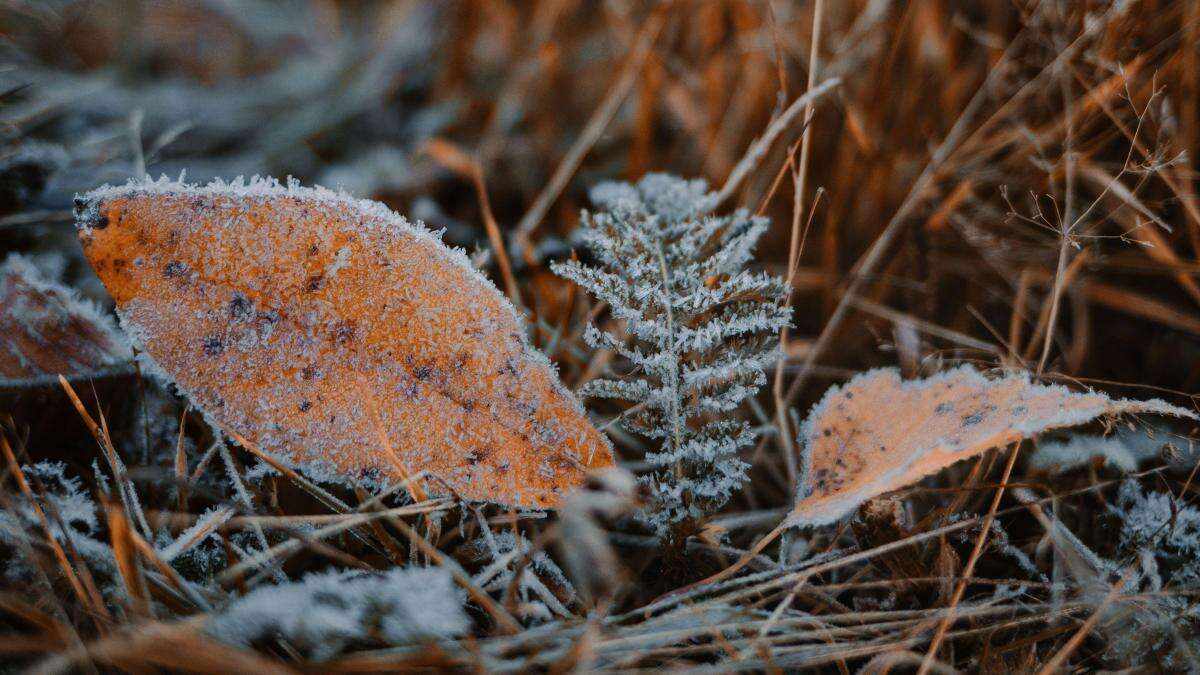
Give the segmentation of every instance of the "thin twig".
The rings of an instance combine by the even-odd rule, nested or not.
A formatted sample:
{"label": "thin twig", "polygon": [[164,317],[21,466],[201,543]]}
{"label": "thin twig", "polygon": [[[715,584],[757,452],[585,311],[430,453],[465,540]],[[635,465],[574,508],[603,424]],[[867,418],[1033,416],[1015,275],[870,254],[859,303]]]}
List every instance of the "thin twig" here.
{"label": "thin twig", "polygon": [[723,204],[732,196],[776,141],[793,122],[802,113],[813,103],[840,85],[842,81],[839,77],[832,77],[811,88],[793,102],[779,117],[774,120],[764,133],[752,143],[729,175],[721,189],[717,193],[716,205]]}
{"label": "thin twig", "polygon": [[968,579],[973,576],[974,568],[982,553],[996,515],[1000,503],[1008,483],[1019,451],[1020,441],[1012,446],[999,486],[996,489],[988,512],[981,526],[981,531],[976,542],[949,604],[949,610],[940,623],[922,662],[917,675],[926,675],[934,663],[936,654],[950,626],[954,620],[956,611],[968,585]]}
{"label": "thin twig", "polygon": [[661,6],[649,17],[635,41],[632,50],[620,75],[606,95],[533,203],[518,222],[511,234],[512,240],[528,262],[536,258],[529,238],[572,177],[586,155],[598,140],[614,117],[630,92],[655,41],[666,20],[670,3]]}

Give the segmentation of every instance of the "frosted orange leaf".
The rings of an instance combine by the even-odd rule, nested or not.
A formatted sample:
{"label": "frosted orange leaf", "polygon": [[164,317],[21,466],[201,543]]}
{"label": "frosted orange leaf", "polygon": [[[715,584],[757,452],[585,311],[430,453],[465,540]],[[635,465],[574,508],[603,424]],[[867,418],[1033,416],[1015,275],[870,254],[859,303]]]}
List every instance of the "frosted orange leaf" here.
{"label": "frosted orange leaf", "polygon": [[955,463],[992,449],[1051,429],[1075,426],[1103,417],[1129,413],[1153,413],[1197,418],[1194,413],[1159,401],[1114,400],[1100,392],[1075,393],[1062,386],[1033,384],[1025,373],[990,380],[966,365],[922,380],[902,381],[897,371],[888,368],[860,374],[843,386],[832,388],[813,409],[801,429],[801,440],[812,457],[806,494],[787,519],[793,525],[825,524],[841,517],[871,497],[904,487]]}
{"label": "frosted orange leaf", "polygon": [[161,372],[218,424],[319,479],[355,484],[392,482],[422,470],[434,476],[423,483],[424,491],[523,507],[555,507],[562,493],[581,482],[587,469],[613,464],[608,441],[589,423],[577,401],[561,387],[550,363],[527,343],[520,317],[489,281],[473,269],[462,252],[449,249],[423,227],[412,225],[380,204],[321,189],[258,179],[198,187],[162,181],[99,189],[77,200],[79,236],[89,260],[115,300],[122,324]]}
{"label": "frosted orange leaf", "polygon": [[62,374],[68,376],[94,374],[128,363],[131,354],[128,346],[116,330],[111,319],[71,289],[44,276],[28,259],[12,254],[0,266],[0,382],[34,382]]}

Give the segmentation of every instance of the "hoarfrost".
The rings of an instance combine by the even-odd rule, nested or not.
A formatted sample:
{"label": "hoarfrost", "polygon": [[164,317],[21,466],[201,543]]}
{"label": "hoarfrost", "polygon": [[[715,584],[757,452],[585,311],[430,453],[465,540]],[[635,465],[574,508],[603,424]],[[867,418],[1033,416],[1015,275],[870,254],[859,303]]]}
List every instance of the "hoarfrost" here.
{"label": "hoarfrost", "polygon": [[418,641],[450,639],[466,632],[471,624],[463,609],[464,598],[453,582],[449,573],[439,568],[394,568],[382,573],[342,572],[310,574],[301,581],[257,588],[210,617],[203,630],[213,637],[231,645],[248,646],[266,639],[281,638],[315,659],[330,658],[350,645],[382,643],[388,645],[400,645]]}
{"label": "hoarfrost", "polygon": [[1196,419],[1195,413],[1158,400],[1113,399],[1096,391],[1076,392],[1063,386],[1032,383],[1029,374],[1022,371],[992,380],[966,365],[924,379],[904,381],[895,369],[878,369],[859,375],[844,385],[832,387],[812,410],[800,429],[799,440],[811,467],[802,498],[788,518],[793,525],[821,525],[836,520],[874,496],[906,486],[955,463],[1003,445],[1051,430],[1081,425],[1106,416],[1147,413]]}
{"label": "hoarfrost", "polygon": [[584,214],[578,237],[595,258],[592,266],[573,261],[554,264],[552,269],[610,305],[612,315],[623,323],[623,332],[603,331],[591,324],[583,335],[590,346],[616,351],[631,364],[631,375],[618,380],[602,379],[589,382],[581,393],[592,397],[624,399],[642,405],[621,421],[625,427],[662,443],[660,449],[645,456],[653,471],[642,479],[655,496],[646,518],[661,536],[668,536],[676,523],[697,518],[723,504],[744,481],[747,464],[738,457],[739,450],[753,442],[754,435],[747,422],[731,419],[707,421],[709,414],[732,411],[765,384],[763,369],[776,359],[777,332],[790,322],[791,311],[781,303],[787,289],[782,278],[745,271],[756,243],[769,226],[767,220],[740,209],[726,217],[709,214],[717,200],[703,180],[685,180],[665,174],[649,174],[636,184],[604,183],[591,190],[592,199],[603,211]]}
{"label": "hoarfrost", "polygon": [[[412,224],[380,203],[321,188],[257,177],[197,186],[162,178],[100,188],[77,199],[77,221],[86,254],[116,299],[123,327],[138,346],[145,369],[174,384],[216,429],[236,432],[288,465],[300,468],[317,481],[385,488],[422,469],[438,476],[424,487],[433,494],[444,494],[446,484],[468,499],[534,507],[555,506],[561,493],[581,480],[584,468],[611,465],[611,450],[605,438],[590,425],[578,401],[560,384],[548,359],[529,344],[520,315],[492,284],[471,266],[462,250],[448,248],[420,223]],[[135,255],[144,265],[130,268],[127,259]]]}

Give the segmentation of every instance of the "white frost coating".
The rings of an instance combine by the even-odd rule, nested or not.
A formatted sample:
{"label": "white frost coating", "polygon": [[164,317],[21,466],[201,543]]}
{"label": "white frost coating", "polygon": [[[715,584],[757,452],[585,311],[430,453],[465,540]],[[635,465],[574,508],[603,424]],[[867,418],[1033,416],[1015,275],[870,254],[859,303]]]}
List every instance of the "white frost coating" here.
{"label": "white frost coating", "polygon": [[351,251],[349,247],[342,247],[335,255],[334,261],[330,264],[326,270],[326,276],[331,277],[335,276],[337,272],[346,267],[350,264],[351,255]]}
{"label": "white frost coating", "polygon": [[206,511],[192,526],[188,528],[169,544],[159,549],[158,554],[163,561],[168,563],[199,544],[217,532],[218,528],[234,515],[234,510],[229,507],[215,507]]}
{"label": "white frost coating", "polygon": [[[24,302],[17,302],[3,307],[4,314],[26,328],[35,329],[46,320],[59,320],[68,315],[79,316],[95,326],[103,328],[107,337],[117,344],[124,344],[124,340],[114,324],[113,319],[94,302],[81,296],[77,290],[46,278],[35,263],[24,255],[11,252],[0,267],[0,297],[4,296],[8,286],[7,278],[11,275],[39,294],[56,296],[62,301],[61,305],[50,308],[35,308]],[[109,362],[116,363],[129,355],[110,355]]]}
{"label": "white frost coating", "polygon": [[1160,451],[1165,443],[1164,439],[1152,437],[1146,434],[1122,429],[1112,436],[1080,435],[1064,440],[1041,443],[1029,458],[1030,466],[1035,469],[1060,473],[1089,463],[1095,458],[1103,458],[1106,465],[1127,472],[1135,471],[1141,462],[1160,455]]}
{"label": "white frost coating", "polygon": [[[284,183],[273,177],[252,176],[248,182],[242,175],[230,181],[216,179],[205,185],[193,184],[170,179],[164,175],[155,180],[147,176],[141,179],[131,179],[123,185],[104,185],[81,196],[88,208],[94,209],[107,200],[149,194],[174,196],[183,195],[236,197],[241,200],[263,201],[285,196],[292,196],[334,206],[341,206],[361,211],[379,220],[364,219],[366,227],[377,227],[376,222],[383,222],[411,233],[424,240],[445,246],[441,239],[421,223],[412,224],[380,202],[357,198],[342,191],[331,190],[320,186],[303,187],[296,178],[288,176]],[[473,272],[480,281],[494,287],[491,282],[471,265],[464,249],[446,246],[455,263]],[[78,220],[80,230],[87,231],[89,219],[86,210]]]}
{"label": "white frost coating", "polygon": [[[891,367],[864,372],[844,384],[831,387],[801,425],[798,440],[809,462],[820,462],[822,457],[813,458],[814,444],[821,441],[830,418],[837,420],[852,416],[845,409],[856,411],[860,417],[887,420],[889,426],[915,423],[907,417],[927,413],[914,406],[903,410],[906,397],[918,398],[950,382],[969,393],[1015,385],[1021,387],[1023,402],[1038,396],[1071,403],[1051,410],[1025,410],[1022,406],[968,422],[973,414],[962,417],[963,426],[930,438],[919,438],[925,427],[911,429],[921,447],[888,448],[888,454],[871,457],[871,463],[855,468],[825,466],[831,473],[852,474],[845,477],[846,487],[816,498],[801,491],[796,509],[787,517],[791,525],[821,525],[831,523],[853,511],[867,499],[911,483],[939,469],[977,454],[955,455],[977,447],[980,452],[995,446],[978,447],[998,435],[1014,433],[1026,439],[1048,430],[1078,426],[1107,415],[1146,413],[1198,419],[1196,413],[1159,400],[1112,399],[1100,391],[1075,392],[1061,385],[1033,384],[1028,373],[1022,372],[991,380],[967,364],[918,380],[902,381],[899,371]],[[851,390],[863,392],[866,385],[892,392],[900,398],[879,409],[862,403],[862,396],[846,395]],[[836,454],[837,460],[869,456],[874,438],[856,438],[853,447],[845,447]],[[855,470],[874,473],[872,480],[855,482]],[[971,410],[954,410],[955,400],[949,398],[947,412],[955,416]],[[832,462],[834,457],[826,455],[825,462]]]}
{"label": "white frost coating", "polygon": [[[46,490],[35,497],[44,511],[53,510],[58,515],[49,522],[50,532],[56,540],[71,547],[83,557],[93,570],[111,579],[116,576],[116,564],[111,548],[98,538],[98,508],[79,479],[66,473],[66,465],[60,462],[44,461],[32,465],[22,466],[22,471],[31,479],[36,478]],[[17,496],[6,505],[12,508],[0,509],[0,543],[8,547],[44,545],[43,533],[40,519],[29,500],[22,496]],[[6,563],[9,579],[15,575],[32,579],[34,574],[25,556],[15,555]],[[123,597],[124,588],[114,584],[102,584],[100,589],[106,597]]]}
{"label": "white frost coating", "polygon": [[[1145,548],[1152,555],[1160,556],[1173,568],[1166,583],[1185,588],[1195,588],[1200,582],[1200,510],[1186,500],[1169,493],[1144,491],[1136,481],[1128,480],[1120,488],[1116,504],[1108,508],[1120,521],[1119,549],[1128,554]],[[1155,590],[1161,590],[1161,580],[1156,586]]]}
{"label": "white frost coating", "polygon": [[207,634],[228,644],[246,646],[270,638],[283,638],[316,660],[329,658],[351,643],[365,642],[398,645],[423,640],[449,639],[465,633],[471,625],[462,607],[464,599],[448,572],[440,568],[393,568],[383,573],[343,572],[311,574],[299,582],[257,588],[210,617],[203,629]]}
{"label": "white frost coating", "polygon": [[532,544],[524,535],[507,530],[495,534],[484,528],[481,537],[473,541],[473,546],[488,565],[473,577],[473,583],[490,592],[502,595],[507,592],[518,569],[521,573],[516,585],[521,604],[528,606],[541,605],[539,609],[530,612],[541,618],[549,618],[555,613],[564,617],[570,617],[571,613],[545,584],[543,578],[556,585],[574,601],[577,596],[574,588],[560,568],[544,551],[539,550],[531,554]]}

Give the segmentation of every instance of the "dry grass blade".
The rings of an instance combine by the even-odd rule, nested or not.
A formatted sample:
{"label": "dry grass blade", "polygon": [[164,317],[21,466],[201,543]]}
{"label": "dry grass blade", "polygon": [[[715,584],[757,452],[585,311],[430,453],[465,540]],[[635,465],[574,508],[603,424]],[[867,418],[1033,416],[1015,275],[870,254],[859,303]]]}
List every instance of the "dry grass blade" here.
{"label": "dry grass blade", "polygon": [[149,598],[144,577],[139,562],[134,538],[136,534],[131,529],[122,509],[110,502],[106,507],[113,552],[125,588],[131,602],[131,610],[140,617],[150,617]]}
{"label": "dry grass blade", "polygon": [[919,675],[923,675],[933,668],[939,648],[954,620],[955,612],[967,588],[967,581],[974,573],[975,567],[983,551],[987,538],[991,533],[994,519],[1017,458],[1020,442],[1011,448],[999,486],[994,493],[993,498],[974,546],[962,573],[963,579],[958,582],[949,604],[949,611],[939,624],[932,640],[918,671]]}
{"label": "dry grass blade", "polygon": [[669,0],[660,4],[646,21],[633,42],[633,46],[623,69],[587,123],[533,203],[517,223],[512,234],[514,244],[529,263],[535,260],[530,236],[543,219],[553,203],[559,196],[591,147],[596,143],[630,92],[645,61],[649,55],[656,39],[668,17],[672,2]]}
{"label": "dry grass blade", "polygon": [[136,671],[145,668],[173,669],[185,672],[251,672],[269,674],[284,674],[298,672],[274,660],[249,651],[232,648],[213,641],[200,633],[200,625],[205,617],[196,617],[180,622],[145,622],[116,634],[75,649],[70,649],[46,658],[27,671],[32,674],[49,675],[71,672],[78,666],[92,663],[103,664]]}
{"label": "dry grass blade", "polygon": [[523,306],[519,287],[513,273],[511,265],[498,224],[494,216],[488,195],[482,167],[477,159],[469,156],[459,147],[444,139],[436,138],[426,143],[425,150],[440,163],[456,173],[470,180],[475,188],[492,253],[496,258],[499,266],[507,295],[517,307]]}
{"label": "dry grass blade", "polygon": [[3,453],[11,476],[16,482],[20,491],[29,502],[42,528],[46,544],[51,548],[55,559],[78,599],[86,606],[96,607],[97,614],[104,617],[107,613],[102,599],[86,591],[61,545],[55,536],[44,511],[32,491],[5,435],[0,432],[0,449]]}
{"label": "dry grass blade", "polygon": [[167,3],[142,0],[0,3],[7,66],[0,77],[0,656],[8,668],[36,672],[864,672],[1190,672],[1199,657],[1200,485],[1200,252],[1200,4],[1191,0],[896,2],[457,0],[356,3]]}
{"label": "dry grass blade", "polygon": [[763,134],[752,143],[717,193],[717,204],[725,203],[733,195],[778,139],[795,121],[803,112],[807,121],[812,104],[842,84],[841,78],[832,77],[825,80],[807,91],[790,104],[788,108],[775,119]]}

